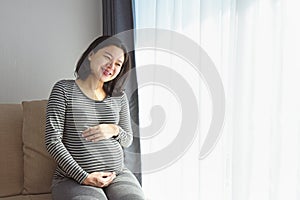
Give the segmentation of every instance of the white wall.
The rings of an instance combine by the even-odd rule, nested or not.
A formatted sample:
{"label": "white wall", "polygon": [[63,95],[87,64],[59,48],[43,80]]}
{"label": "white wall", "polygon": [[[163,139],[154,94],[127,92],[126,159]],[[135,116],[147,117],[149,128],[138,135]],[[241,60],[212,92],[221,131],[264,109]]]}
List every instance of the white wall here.
{"label": "white wall", "polygon": [[65,78],[74,78],[74,70],[76,62],[83,51],[94,38],[102,34],[102,5],[101,0],[0,0],[0,77],[0,103],[19,103],[24,100],[47,99],[53,85],[57,80]]}

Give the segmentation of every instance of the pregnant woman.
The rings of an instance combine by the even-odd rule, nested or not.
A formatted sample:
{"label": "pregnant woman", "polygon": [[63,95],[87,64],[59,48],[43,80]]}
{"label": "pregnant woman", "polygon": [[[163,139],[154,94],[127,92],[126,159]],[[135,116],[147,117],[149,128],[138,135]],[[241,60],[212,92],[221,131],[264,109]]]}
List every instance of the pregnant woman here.
{"label": "pregnant woman", "polygon": [[76,80],[61,80],[56,83],[52,89],[47,106],[47,113],[45,143],[48,151],[57,162],[57,168],[53,177],[52,194],[54,200],[140,200],[144,199],[144,195],[139,183],[133,174],[124,166],[123,155],[123,147],[128,147],[132,142],[133,137],[130,122],[130,117],[128,101],[125,93],[123,89],[125,80],[130,68],[130,60],[125,47],[120,40],[114,37],[102,36],[93,41],[82,55],[78,61],[75,72]]}

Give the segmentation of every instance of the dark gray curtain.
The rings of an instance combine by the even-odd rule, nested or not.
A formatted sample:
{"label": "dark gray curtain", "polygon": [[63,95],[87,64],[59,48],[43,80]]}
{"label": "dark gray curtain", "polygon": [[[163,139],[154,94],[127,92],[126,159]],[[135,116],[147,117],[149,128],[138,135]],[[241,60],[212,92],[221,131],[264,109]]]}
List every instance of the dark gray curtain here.
{"label": "dark gray curtain", "polygon": [[[141,170],[141,157],[136,155],[140,155],[140,143],[139,120],[138,95],[137,84],[137,80],[135,70],[133,70],[131,74],[125,90],[129,99],[129,103],[131,114],[132,126],[134,138],[133,143],[129,148],[125,149],[125,164],[135,175],[141,184],[142,183]],[[133,17],[133,6],[131,0],[102,0],[103,16],[103,35],[114,35],[134,28]],[[134,41],[134,36],[130,34],[129,38],[126,36],[126,44],[129,49],[133,49]],[[134,50],[130,54],[132,62],[132,68],[135,68],[135,61]],[[135,156],[130,155],[130,152],[134,152]]]}

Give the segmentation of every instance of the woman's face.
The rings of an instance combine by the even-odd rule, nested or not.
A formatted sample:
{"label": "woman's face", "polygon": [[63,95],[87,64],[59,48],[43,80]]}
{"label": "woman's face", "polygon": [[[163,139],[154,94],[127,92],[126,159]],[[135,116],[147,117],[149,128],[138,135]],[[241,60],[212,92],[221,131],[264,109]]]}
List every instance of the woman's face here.
{"label": "woman's face", "polygon": [[124,53],[122,49],[118,47],[111,45],[112,46],[108,46],[101,49],[96,52],[92,52],[90,53],[88,58],[90,62],[91,74],[93,76],[98,80],[102,82],[107,82],[113,80],[119,73],[123,64],[124,60]]}

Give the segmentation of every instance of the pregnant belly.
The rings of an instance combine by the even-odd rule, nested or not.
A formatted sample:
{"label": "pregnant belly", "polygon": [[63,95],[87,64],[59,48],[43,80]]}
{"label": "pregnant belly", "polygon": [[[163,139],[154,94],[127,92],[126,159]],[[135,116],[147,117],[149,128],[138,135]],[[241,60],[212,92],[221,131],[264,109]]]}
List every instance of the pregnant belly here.
{"label": "pregnant belly", "polygon": [[88,173],[104,171],[116,172],[117,173],[121,171],[123,167],[123,151],[121,145],[116,140],[111,138],[112,139],[103,140],[96,142],[83,142],[81,146],[74,147],[76,150],[71,152],[71,154],[78,164]]}

